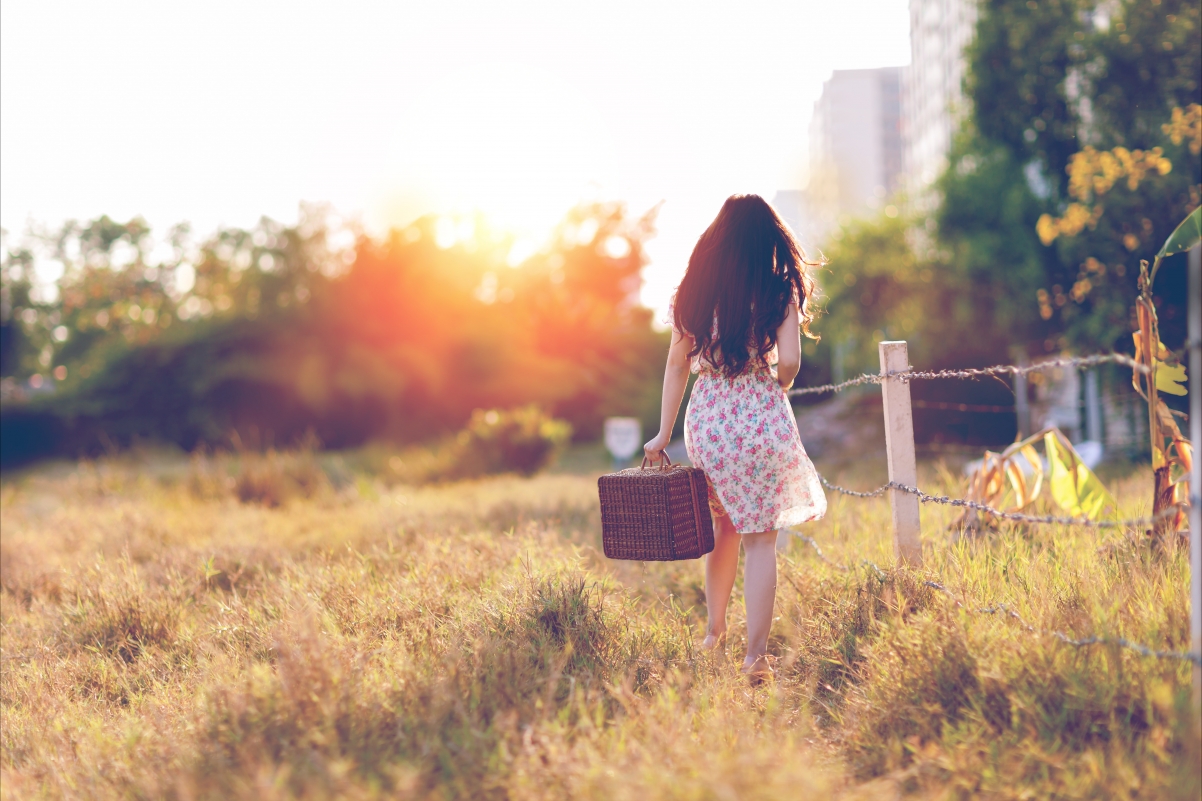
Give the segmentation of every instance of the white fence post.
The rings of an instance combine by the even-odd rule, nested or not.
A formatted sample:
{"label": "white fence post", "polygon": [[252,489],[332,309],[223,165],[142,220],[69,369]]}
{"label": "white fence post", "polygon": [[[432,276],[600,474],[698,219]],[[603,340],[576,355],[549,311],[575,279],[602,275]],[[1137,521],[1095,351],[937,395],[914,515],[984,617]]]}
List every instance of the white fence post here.
{"label": "white fence post", "polygon": [[[917,488],[916,461],[911,402],[909,384],[898,378],[888,378],[881,383],[884,414],[889,481]],[[899,560],[915,567],[922,565],[922,551],[920,533],[919,498],[912,494],[891,488],[890,495],[895,553]],[[885,341],[879,343],[879,353],[882,376],[909,370],[907,342],[903,341]]]}
{"label": "white fence post", "polygon": [[[1189,411],[1190,434],[1194,455],[1190,477],[1190,508],[1189,513],[1191,585],[1191,648],[1194,654],[1202,654],[1202,462],[1199,451],[1202,446],[1202,245],[1197,245],[1189,251],[1189,289],[1190,293],[1188,325],[1189,355]],[[1194,722],[1198,736],[1202,739],[1202,714],[1199,710],[1199,701],[1202,696],[1202,668],[1196,662],[1193,669],[1194,710],[1201,718]]]}

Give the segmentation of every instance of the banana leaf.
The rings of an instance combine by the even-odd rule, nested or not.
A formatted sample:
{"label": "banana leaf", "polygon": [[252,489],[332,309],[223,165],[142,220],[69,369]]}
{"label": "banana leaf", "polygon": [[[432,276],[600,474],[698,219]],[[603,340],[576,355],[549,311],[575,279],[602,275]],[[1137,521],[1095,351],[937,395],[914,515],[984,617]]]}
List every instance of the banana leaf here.
{"label": "banana leaf", "polygon": [[1188,395],[1185,383],[1187,379],[1186,368],[1181,364],[1170,364],[1157,360],[1156,364],[1155,383],[1158,392],[1180,396]]}
{"label": "banana leaf", "polygon": [[1186,251],[1199,244],[1202,239],[1202,206],[1188,214],[1166,241],[1157,255],[1157,259]]}
{"label": "banana leaf", "polygon": [[1045,433],[1044,442],[1050,471],[1049,487],[1054,503],[1074,516],[1083,516],[1089,519],[1096,519],[1107,506],[1115,507],[1115,501],[1100,480],[1082,461],[1071,444],[1055,431]]}

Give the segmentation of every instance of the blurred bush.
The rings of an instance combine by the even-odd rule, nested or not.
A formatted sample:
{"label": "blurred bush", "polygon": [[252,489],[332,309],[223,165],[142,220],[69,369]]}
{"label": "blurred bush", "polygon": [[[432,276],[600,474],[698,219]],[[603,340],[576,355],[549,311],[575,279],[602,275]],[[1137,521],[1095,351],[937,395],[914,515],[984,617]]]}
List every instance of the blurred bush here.
{"label": "blurred bush", "polygon": [[276,508],[300,498],[334,497],[345,492],[362,495],[375,493],[380,486],[417,485],[507,473],[531,475],[553,464],[571,439],[571,426],[534,404],[507,410],[475,410],[463,430],[436,442],[399,448],[376,441],[362,448],[336,453],[318,453],[316,437],[306,436],[295,448],[211,452],[202,447],[191,453],[184,486],[191,495],[204,501],[236,498],[239,502]]}
{"label": "blurred bush", "polygon": [[227,468],[225,459],[211,456],[201,448],[191,454],[186,486],[191,495],[200,500],[214,500],[226,497],[235,489],[236,479]]}
{"label": "blurred bush", "polygon": [[[52,454],[75,456],[141,440],[170,442],[187,450],[238,443],[255,450],[289,447],[311,430],[330,448],[354,448],[376,438],[402,444],[437,441],[467,424],[473,410],[537,405],[568,423],[580,439],[597,438],[604,417],[618,413],[656,420],[659,379],[667,349],[666,337],[650,330],[651,312],[637,303],[645,241],[653,234],[654,213],[631,219],[620,204],[591,204],[570,211],[543,249],[525,256],[511,235],[491,230],[482,219],[425,218],[378,241],[361,235],[320,208],[306,209],[295,228],[265,220],[252,230],[224,230],[197,246],[178,228],[169,242],[154,243],[140,221],[120,225],[104,218],[87,226],[69,225],[44,241],[41,256],[29,247],[6,248],[1,309],[6,339],[2,456],[5,466]],[[33,264],[42,258],[64,265],[54,286],[37,285]]]}
{"label": "blurred bush", "polygon": [[388,484],[421,484],[507,473],[531,475],[553,464],[571,440],[572,428],[566,421],[555,418],[535,404],[508,410],[475,410],[464,428],[455,435],[434,443],[408,447],[398,451],[376,443],[344,455],[352,470]]}
{"label": "blurred bush", "polygon": [[265,454],[251,453],[243,454],[240,471],[234,482],[234,492],[242,503],[255,503],[277,508],[293,497],[311,498],[329,486],[329,481],[310,450],[298,451],[282,454],[270,449]]}
{"label": "blurred bush", "polygon": [[466,428],[457,435],[455,443],[455,458],[450,470],[453,476],[460,477],[509,472],[531,475],[552,463],[571,437],[571,426],[564,421],[555,419],[536,406],[532,405],[507,411],[491,410],[475,410]]}
{"label": "blurred bush", "polygon": [[247,451],[237,454],[209,454],[200,450],[192,454],[186,481],[187,490],[198,499],[207,500],[234,497],[243,503],[258,504],[273,508],[281,506],[294,498],[312,498],[332,488],[332,483],[311,448],[303,447],[298,449],[283,452],[270,449],[264,452]]}

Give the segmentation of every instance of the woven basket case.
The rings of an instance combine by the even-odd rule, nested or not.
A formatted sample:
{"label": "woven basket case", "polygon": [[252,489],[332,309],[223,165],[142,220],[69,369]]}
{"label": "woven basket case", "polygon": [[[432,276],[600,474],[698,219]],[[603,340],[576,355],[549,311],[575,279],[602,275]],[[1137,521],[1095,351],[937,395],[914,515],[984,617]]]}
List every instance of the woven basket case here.
{"label": "woven basket case", "polygon": [[666,461],[663,467],[633,468],[602,476],[598,481],[604,554],[611,559],[650,561],[671,561],[699,558],[714,549],[713,527],[708,502],[706,477],[701,469],[672,464]]}

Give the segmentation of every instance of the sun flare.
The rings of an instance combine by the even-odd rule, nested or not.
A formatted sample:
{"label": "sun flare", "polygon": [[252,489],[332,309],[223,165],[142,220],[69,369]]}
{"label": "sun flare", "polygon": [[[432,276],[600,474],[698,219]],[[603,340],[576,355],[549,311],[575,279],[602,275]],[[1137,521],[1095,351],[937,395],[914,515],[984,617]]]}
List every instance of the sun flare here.
{"label": "sun flare", "polygon": [[415,90],[405,113],[408,123],[389,154],[379,190],[378,213],[386,226],[406,225],[417,214],[433,212],[460,218],[482,213],[493,227],[510,231],[518,240],[544,240],[569,207],[598,195],[611,177],[606,174],[608,139],[602,117],[570,84],[547,75],[500,69],[486,74],[475,73],[470,80],[452,75]]}

